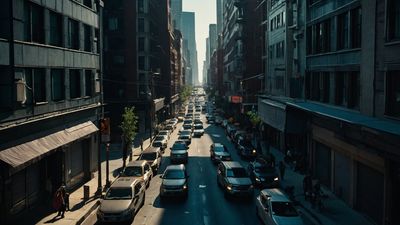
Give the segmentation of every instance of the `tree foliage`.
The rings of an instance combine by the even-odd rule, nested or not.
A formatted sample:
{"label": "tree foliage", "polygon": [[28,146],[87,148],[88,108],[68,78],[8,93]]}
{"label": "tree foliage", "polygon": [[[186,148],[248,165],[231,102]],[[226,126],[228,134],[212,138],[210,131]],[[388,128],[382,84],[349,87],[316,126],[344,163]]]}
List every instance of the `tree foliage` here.
{"label": "tree foliage", "polygon": [[192,92],[193,89],[192,86],[188,85],[184,85],[181,90],[180,94],[180,98],[182,102],[183,102],[187,101]]}
{"label": "tree foliage", "polygon": [[256,112],[250,111],[249,111],[246,113],[249,118],[251,123],[252,123],[253,127],[257,127],[261,122],[261,119]]}
{"label": "tree foliage", "polygon": [[122,115],[122,120],[120,125],[118,126],[120,127],[122,131],[123,145],[123,168],[125,167],[128,154],[129,152],[130,154],[130,161],[132,157],[132,151],[128,149],[131,148],[132,142],[136,135],[138,119],[134,112],[135,108],[133,106],[131,107],[126,107],[124,108],[124,112]]}

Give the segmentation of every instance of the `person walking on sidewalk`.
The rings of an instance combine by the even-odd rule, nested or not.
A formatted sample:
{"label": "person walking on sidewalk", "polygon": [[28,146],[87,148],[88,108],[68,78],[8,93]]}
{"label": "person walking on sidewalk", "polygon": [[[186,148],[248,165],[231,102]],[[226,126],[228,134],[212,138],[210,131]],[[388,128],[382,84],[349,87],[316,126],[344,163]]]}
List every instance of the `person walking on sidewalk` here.
{"label": "person walking on sidewalk", "polygon": [[62,219],[64,217],[65,209],[65,200],[62,192],[62,188],[60,187],[55,193],[54,199],[53,202],[53,207],[58,211],[58,215],[57,213],[56,217],[61,216]]}
{"label": "person walking on sidewalk", "polygon": [[279,164],[279,169],[282,181],[283,180],[284,180],[285,171],[286,167],[283,162],[284,161],[280,161]]}

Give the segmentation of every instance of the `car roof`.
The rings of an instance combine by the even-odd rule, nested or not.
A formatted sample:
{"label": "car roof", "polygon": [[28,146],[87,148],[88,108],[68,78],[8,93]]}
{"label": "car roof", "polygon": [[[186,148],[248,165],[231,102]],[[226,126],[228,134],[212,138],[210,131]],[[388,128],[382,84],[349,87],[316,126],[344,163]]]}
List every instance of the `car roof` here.
{"label": "car roof", "polygon": [[239,162],[235,161],[224,161],[221,163],[225,165],[225,167],[230,168],[244,168]]}
{"label": "car roof", "polygon": [[214,143],[214,147],[223,147],[223,144],[219,143]]}
{"label": "car roof", "polygon": [[167,166],[166,170],[185,170],[185,166],[184,164],[180,164],[178,165],[171,165]]}
{"label": "car roof", "polygon": [[135,160],[137,161],[132,161],[128,163],[126,167],[132,167],[139,166],[143,166],[148,163],[147,162],[146,160]]}
{"label": "car roof", "polygon": [[130,187],[139,181],[137,178],[129,177],[119,177],[112,183],[111,188],[115,188]]}
{"label": "car roof", "polygon": [[261,191],[261,195],[262,194],[266,196],[269,196],[271,199],[271,201],[280,202],[290,202],[290,201],[286,195],[280,190],[276,188],[272,188],[274,189],[265,189]]}

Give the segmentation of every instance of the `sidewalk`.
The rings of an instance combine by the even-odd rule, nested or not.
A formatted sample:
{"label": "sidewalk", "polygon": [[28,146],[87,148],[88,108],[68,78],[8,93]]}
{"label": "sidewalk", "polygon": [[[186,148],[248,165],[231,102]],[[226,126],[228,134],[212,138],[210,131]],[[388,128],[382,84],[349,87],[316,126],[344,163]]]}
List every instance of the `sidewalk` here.
{"label": "sidewalk", "polygon": [[[98,171],[93,173],[93,178],[71,193],[69,198],[70,204],[70,211],[65,211],[64,218],[56,217],[57,213],[49,207],[40,206],[27,212],[21,219],[15,222],[15,224],[35,224],[39,225],[43,224],[66,225],[77,225],[84,224],[84,220],[96,209],[99,203],[99,196],[96,196],[96,192],[98,187]],[[120,144],[112,144],[110,147],[109,174],[110,183],[112,183],[118,175],[122,166],[122,153]],[[102,177],[102,182],[103,188],[106,183],[106,172],[105,149],[102,149],[102,156],[101,154],[102,161],[101,165]],[[141,152],[140,141],[134,143],[134,147],[132,147],[133,155],[133,159],[134,161]],[[84,186],[89,186],[89,198],[85,203],[84,198]],[[144,149],[150,145],[150,139],[145,139],[143,145]],[[127,163],[130,161],[128,156]]]}
{"label": "sidewalk", "polygon": [[[326,187],[321,186],[322,192],[329,197],[323,199],[324,208],[321,212],[316,208],[312,208],[311,203],[305,200],[303,192],[303,181],[304,175],[293,171],[290,166],[286,164],[286,168],[285,175],[284,179],[281,184],[283,189],[288,186],[294,186],[294,192],[295,198],[298,202],[301,208],[302,208],[314,218],[319,224],[328,225],[373,225],[374,223],[370,221],[357,212],[353,209],[348,206],[345,202],[338,198],[330,191]],[[283,161],[284,157],[284,154],[278,150],[270,146],[270,152],[276,157],[276,162]],[[266,150],[266,144],[261,144],[264,153]]]}

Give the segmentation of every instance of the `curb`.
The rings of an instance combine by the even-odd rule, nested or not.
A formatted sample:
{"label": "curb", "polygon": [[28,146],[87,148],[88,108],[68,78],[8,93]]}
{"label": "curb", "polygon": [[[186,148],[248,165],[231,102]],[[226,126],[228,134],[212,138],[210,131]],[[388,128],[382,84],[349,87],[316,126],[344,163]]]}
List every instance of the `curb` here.
{"label": "curb", "polygon": [[80,219],[79,218],[75,224],[76,225],[81,225],[89,216],[95,209],[97,209],[100,204],[100,202],[98,199],[92,207],[91,205],[91,207]]}

